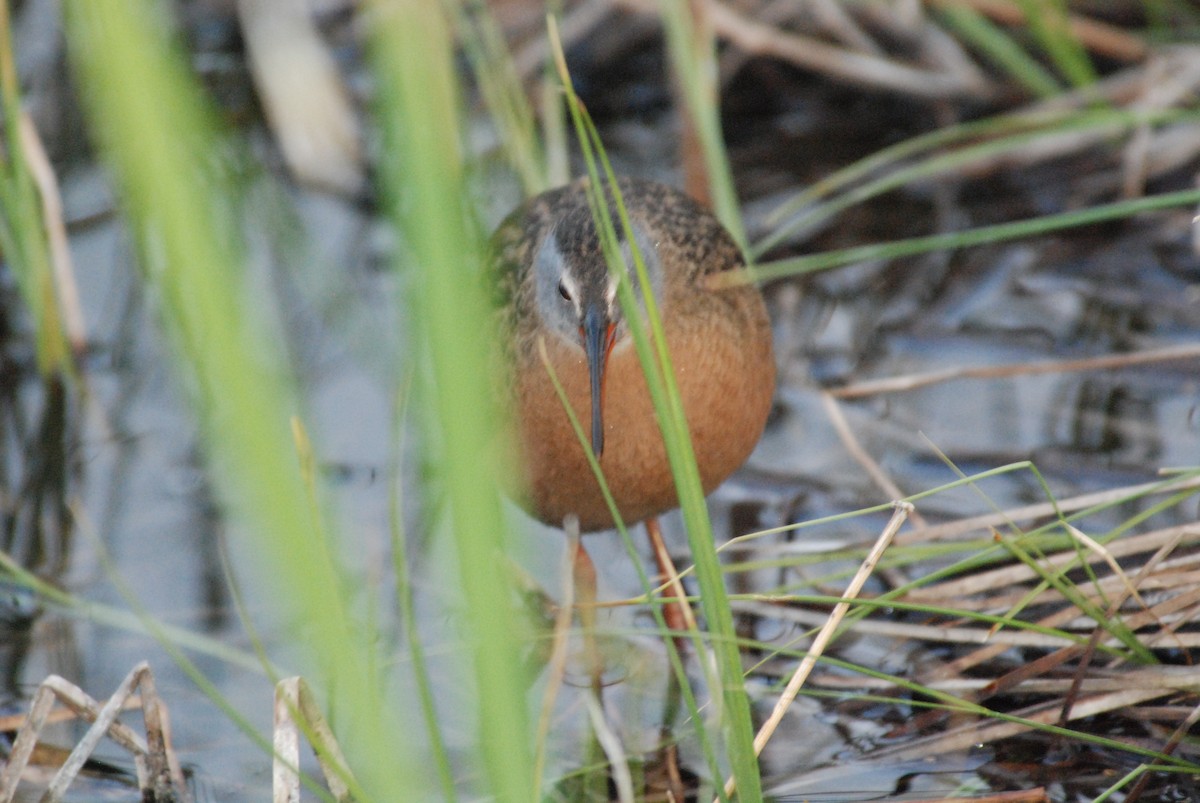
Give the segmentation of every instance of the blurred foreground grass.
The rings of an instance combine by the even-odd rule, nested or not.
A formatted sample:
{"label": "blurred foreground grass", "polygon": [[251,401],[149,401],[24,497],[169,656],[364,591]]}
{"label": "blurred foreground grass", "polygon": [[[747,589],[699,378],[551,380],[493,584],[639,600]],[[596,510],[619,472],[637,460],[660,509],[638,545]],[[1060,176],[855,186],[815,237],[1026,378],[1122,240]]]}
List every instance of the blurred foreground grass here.
{"label": "blurred foreground grass", "polygon": [[[451,767],[444,751],[434,751],[443,782],[436,791],[425,739],[441,736],[435,713],[422,731],[403,721],[414,705],[400,700],[377,634],[361,627],[353,615],[360,589],[342,573],[344,541],[329,526],[305,481],[288,422],[305,411],[270,325],[259,318],[246,275],[244,200],[232,170],[240,145],[217,121],[173,37],[163,4],[145,2],[66,5],[71,56],[82,86],[92,133],[110,167],[138,250],[143,279],[157,299],[204,433],[206,458],[224,503],[256,541],[262,582],[310,635],[310,679],[322,691],[364,800],[416,799],[481,793],[507,800],[537,799],[527,670],[508,575],[500,570],[508,536],[499,509],[492,444],[496,424],[485,354],[487,311],[476,283],[484,235],[468,202],[471,157],[462,143],[464,93],[454,61],[454,15],[431,3],[368,3],[371,63],[378,90],[373,118],[384,134],[380,186],[389,216],[403,236],[396,267],[410,278],[418,420],[429,423],[428,450],[449,503],[465,659],[473,682],[462,694],[474,706],[472,750]],[[1128,138],[1148,128],[1196,124],[1195,102],[1149,110],[1104,106],[1086,52],[1064,21],[1065,2],[1032,27],[1000,30],[962,5],[945,3],[946,19],[997,59],[1021,87],[1068,104],[1065,111],[968,123],[889,150],[781,206],[774,230],[753,249],[761,255],[816,221],[898,187],[932,179],[1062,133]],[[0,242],[40,335],[39,365],[63,366],[66,353],[37,198],[16,144],[22,141],[11,65],[0,59],[8,149]],[[675,68],[685,74],[685,96],[716,202],[735,230],[739,219],[720,136],[711,32],[686,14],[685,3],[667,3],[664,11]],[[956,545],[948,577],[1004,560],[1018,560],[1038,578],[1038,594],[1052,588],[1093,616],[1112,639],[1101,648],[1130,662],[1154,660],[1127,627],[1037,559],[1054,550],[1073,548],[1070,516],[999,542]],[[976,232],[964,232],[760,267],[759,277],[792,275],[813,266],[955,248],[1200,200],[1200,193],[1186,191]],[[501,47],[476,46],[481,72],[502,77],[493,106],[509,108],[497,116],[528,189],[544,183],[532,112]],[[977,620],[1078,643],[1083,639],[1056,626],[1024,624],[1015,613]],[[993,717],[994,712],[927,686],[911,687],[952,711]],[[739,645],[742,651],[799,659],[800,653],[757,642]],[[709,620],[731,621],[736,606],[759,601],[742,596],[709,613]],[[940,601],[915,610],[948,618],[967,614]],[[748,722],[739,721],[740,763],[746,773]],[[930,553],[908,548],[892,554],[897,562],[927,559]],[[1192,769],[1153,751],[1146,754],[1182,772]],[[860,618],[886,600],[859,607]],[[731,652],[732,631],[717,647]],[[1191,491],[1179,491],[1170,504],[1179,505]],[[717,795],[722,778],[708,778]],[[755,567],[725,566],[726,573]]]}

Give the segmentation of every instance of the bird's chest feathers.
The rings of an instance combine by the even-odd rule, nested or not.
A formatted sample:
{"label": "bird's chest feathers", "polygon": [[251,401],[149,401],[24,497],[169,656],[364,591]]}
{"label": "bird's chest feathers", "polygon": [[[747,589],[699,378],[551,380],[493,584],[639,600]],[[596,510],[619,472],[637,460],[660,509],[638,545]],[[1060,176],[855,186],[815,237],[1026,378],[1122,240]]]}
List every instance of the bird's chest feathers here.
{"label": "bird's chest feathers", "polygon": [[[590,395],[588,365],[584,349],[580,344],[558,338],[545,338],[546,356],[559,382],[578,412],[585,413],[590,409]],[[623,397],[630,392],[646,393],[645,379],[635,345],[631,337],[626,336],[617,341],[608,357],[604,379],[605,401],[615,396]],[[543,374],[547,373],[546,365],[540,364],[534,367]]]}

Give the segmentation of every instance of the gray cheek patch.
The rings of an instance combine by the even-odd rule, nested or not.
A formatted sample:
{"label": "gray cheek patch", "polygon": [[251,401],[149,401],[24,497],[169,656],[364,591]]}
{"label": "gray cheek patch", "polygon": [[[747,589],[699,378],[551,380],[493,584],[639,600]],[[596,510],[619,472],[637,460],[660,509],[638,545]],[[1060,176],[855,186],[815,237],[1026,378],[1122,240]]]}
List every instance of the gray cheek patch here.
{"label": "gray cheek patch", "polygon": [[[538,248],[534,261],[534,273],[537,310],[547,328],[574,342],[578,340],[577,331],[581,315],[579,287],[575,279],[566,268],[566,264],[561,252],[555,230],[551,230]],[[563,298],[559,289],[560,281],[570,298]]]}

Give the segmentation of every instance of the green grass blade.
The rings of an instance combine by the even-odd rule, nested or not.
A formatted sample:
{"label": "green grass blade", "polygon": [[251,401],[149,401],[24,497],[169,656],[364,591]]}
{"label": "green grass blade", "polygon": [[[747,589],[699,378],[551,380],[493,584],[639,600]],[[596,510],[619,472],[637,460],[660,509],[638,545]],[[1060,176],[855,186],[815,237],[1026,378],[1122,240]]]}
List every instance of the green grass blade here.
{"label": "green grass blade", "polygon": [[891,259],[942,250],[961,248],[1022,238],[1128,217],[1145,212],[1193,205],[1200,202],[1200,190],[1184,190],[1094,206],[1089,208],[955,232],[910,238],[886,243],[878,243],[759,264],[748,269],[735,279],[739,281],[760,282],[824,270],[856,262]]}
{"label": "green grass blade", "polygon": [[[694,452],[660,316],[655,308],[652,292],[644,291],[642,296],[653,337],[651,344],[643,334],[639,344],[637,303],[628,281],[618,285],[618,293],[644,367],[656,359],[662,388],[654,400],[677,489],[691,552],[701,593],[701,604],[717,661],[717,671],[722,697],[727,750],[734,778],[741,800],[761,799],[761,780],[753,744],[754,730],[744,683],[740,654],[735,643],[735,629]],[[608,180],[615,196],[626,243],[632,244],[631,251],[642,288],[649,288],[649,279],[610,165],[600,152]],[[611,260],[624,267],[614,236],[609,248]]]}
{"label": "green grass blade", "polygon": [[465,606],[465,635],[473,667],[478,713],[477,740],[491,794],[506,802],[535,799],[532,734],[526,700],[513,590],[497,566],[505,559],[507,539],[497,484],[500,469],[496,448],[499,418],[493,403],[496,387],[487,347],[490,340],[488,304],[480,280],[484,241],[468,212],[458,112],[460,94],[453,59],[453,45],[442,5],[421,0],[371,4],[378,26],[371,39],[372,62],[379,85],[379,109],[387,147],[382,173],[390,214],[405,236],[407,248],[398,267],[405,272],[414,299],[415,341],[424,345],[430,370],[420,386],[429,419],[435,421],[440,475],[448,498],[460,589]]}
{"label": "green grass blade", "polygon": [[[1099,606],[1090,602],[1073,583],[1065,578],[1068,570],[1076,567],[1072,565],[1055,570],[1047,570],[1039,560],[1020,545],[1016,539],[1004,538],[1001,542],[1015,557],[1027,566],[1041,578],[1042,585],[1054,587],[1063,597],[1077,607],[1100,627],[1124,644],[1128,648],[1133,659],[1140,663],[1157,663],[1155,656],[1119,618],[1106,616]],[[1030,590],[1030,600],[1034,591],[1040,591],[1039,587]]]}
{"label": "green grass blade", "polygon": [[[652,339],[648,336],[629,282],[624,279],[626,269],[617,241],[615,225],[609,213],[605,187],[612,193],[626,242],[630,243],[637,279],[643,288],[649,288],[649,278],[616,183],[616,177],[600,145],[597,134],[573,90],[559,51],[561,79],[588,167],[594,214],[609,266],[623,279],[618,283],[618,296],[646,377],[648,387],[659,421],[676,485],[701,592],[701,602],[717,664],[717,687],[711,693],[721,698],[728,757],[741,797],[747,800],[761,799],[761,781],[753,745],[754,733],[731,612],[687,424],[668,351],[660,313],[650,291],[641,294]],[[601,177],[597,163],[604,169]]]}
{"label": "green grass blade", "polygon": [[712,31],[703,23],[703,15],[693,15],[693,4],[687,0],[660,0],[659,5],[667,40],[668,52],[674,68],[674,76],[682,90],[686,103],[686,109],[699,139],[710,188],[713,208],[717,216],[732,235],[741,250],[745,253],[747,243],[731,169],[724,143],[719,111],[715,41]]}
{"label": "green grass blade", "polygon": [[289,609],[288,619],[304,623],[303,642],[313,645],[308,655],[324,674],[319,680],[347,754],[356,757],[356,773],[371,796],[383,799],[424,794],[424,776],[412,760],[382,679],[371,672],[373,643],[355,628],[336,563],[322,558],[331,548],[313,515],[295,455],[288,421],[299,405],[283,373],[284,360],[247,293],[244,260],[228,178],[221,174],[223,148],[211,113],[178,53],[171,47],[163,6],[147,2],[69,4],[66,17],[71,53],[94,132],[117,181],[120,197],[140,246],[146,282],[160,300],[164,322],[188,375],[212,473],[222,500],[252,536],[276,598]]}
{"label": "green grass blade", "polygon": [[[432,679],[418,623],[413,578],[414,567],[409,558],[408,541],[403,515],[403,482],[393,482],[389,500],[389,531],[396,587],[396,600],[400,623],[406,640],[411,663],[416,697],[429,739],[429,747],[444,803],[454,803],[458,800],[453,775],[453,769],[438,716]],[[406,439],[405,414],[408,408],[410,382],[406,380],[404,390],[394,393],[392,448],[387,477],[402,477],[401,457]]]}
{"label": "green grass blade", "polygon": [[939,14],[957,34],[983,53],[1010,76],[1034,95],[1043,98],[1051,97],[1061,92],[1061,86],[1055,77],[1006,33],[971,6],[949,3],[937,6]]}
{"label": "green grass blade", "polygon": [[[911,139],[874,154],[828,177],[784,204],[769,217],[776,227],[753,246],[754,253],[760,255],[783,242],[799,228],[818,226],[847,208],[915,181],[932,179],[1005,154],[1018,154],[1048,137],[1073,132],[1093,132],[1093,136],[1120,136],[1141,126],[1195,117],[1195,112],[1168,110],[1151,113],[1114,109],[1058,111],[997,117],[937,130]],[[929,156],[908,166],[898,163],[935,148],[947,148],[946,152]],[[839,190],[844,191],[824,203],[817,202]],[[871,173],[880,173],[877,178],[865,180]]]}
{"label": "green grass blade", "polygon": [[[664,616],[661,603],[657,605],[652,596],[652,587],[639,554],[634,546],[626,525],[623,521],[599,463],[591,446],[590,437],[570,405],[566,392],[554,371],[549,359],[545,356],[544,363],[552,384],[595,476],[639,579],[640,584],[659,631],[665,640],[667,657],[685,706],[695,726],[694,732],[696,739],[714,778],[720,777],[720,770],[683,662]],[[698,652],[703,648],[699,633],[688,633]]]}
{"label": "green grass blade", "polygon": [[[1085,594],[1066,576],[1071,569],[1081,564],[1091,573],[1079,543],[1074,537],[1069,539],[1078,556],[1077,562],[1055,569],[1045,564],[1045,557],[1038,546],[1036,538],[1027,538],[1022,530],[1010,522],[1007,527],[1013,532],[1010,536],[999,539],[1000,544],[1041,579],[1041,583],[1031,589],[1006,615],[1011,618],[1046,587],[1052,587],[1115,638],[1127,646],[1136,661],[1155,664],[1157,660],[1149,649],[1143,646],[1137,636],[1118,618],[1107,616],[1099,606],[1090,602]],[[1066,518],[1060,509],[1048,483],[1035,464],[1030,463],[1029,469],[1036,479],[1056,513],[1059,524],[1066,530]],[[940,458],[959,477],[965,479],[966,475],[945,455],[939,453]],[[983,498],[991,503],[983,492],[973,485]],[[992,508],[1000,512],[993,503]],[[1031,549],[1039,554],[1031,554]]]}
{"label": "green grass blade", "polygon": [[775,228],[750,246],[751,255],[755,262],[765,253],[786,240],[796,229],[810,221],[819,222],[823,207],[819,207],[798,220],[790,220],[808,208],[873,174],[882,172],[891,166],[924,153],[982,136],[997,136],[1029,130],[1042,125],[1053,125],[1064,118],[1064,111],[1052,111],[1035,114],[1005,115],[980,121],[972,121],[930,131],[900,142],[873,153],[821,179],[784,202],[766,217],[766,223]]}
{"label": "green grass blade", "polygon": [[0,8],[0,115],[3,119],[3,136],[0,140],[0,250],[13,275],[25,304],[32,318],[38,369],[44,377],[57,372],[70,372],[70,351],[64,329],[53,274],[40,194],[26,160],[23,124],[32,125],[21,104],[11,36],[8,4]]}
{"label": "green grass blade", "polygon": [[538,135],[534,112],[520,81],[502,33],[487,5],[481,0],[467,0],[458,9],[458,30],[476,82],[493,122],[497,127],[509,162],[518,173],[526,196],[532,196],[548,188],[546,161]]}
{"label": "green grass blade", "polygon": [[1069,28],[1069,11],[1066,0],[1018,0],[1031,33],[1059,70],[1074,87],[1091,86],[1096,80],[1096,73],[1086,49]]}

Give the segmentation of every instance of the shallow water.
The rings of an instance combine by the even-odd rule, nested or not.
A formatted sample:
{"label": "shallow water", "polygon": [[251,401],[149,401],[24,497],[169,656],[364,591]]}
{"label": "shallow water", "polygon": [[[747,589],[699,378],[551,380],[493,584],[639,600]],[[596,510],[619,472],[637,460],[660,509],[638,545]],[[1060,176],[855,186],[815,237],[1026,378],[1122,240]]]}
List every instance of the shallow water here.
{"label": "shallow water", "polygon": [[[1196,342],[1200,335],[1200,276],[1185,210],[1053,237],[881,264],[865,264],[766,286],[780,367],[776,411],[747,466],[712,496],[717,537],[826,516],[890,500],[836,439],[819,388],[939,369],[1082,357]],[[226,523],[212,499],[191,417],[151,302],[144,297],[102,173],[65,133],[58,163],[89,338],[86,397],[70,397],[61,414],[31,369],[31,354],[18,329],[3,340],[6,486],[19,518],[5,510],[9,536],[26,545],[41,521],[42,556],[30,545],[25,557],[81,599],[126,610],[134,602],[161,620],[246,651],[251,643],[232,605],[221,552]],[[1200,377],[1195,359],[1116,370],[957,380],[840,404],[862,446],[906,494],[954,480],[939,450],[966,474],[1032,458],[1058,498],[1152,480],[1159,467],[1193,465],[1200,454]],[[279,197],[265,178],[261,192],[268,209],[296,208],[285,226],[302,261],[264,236],[254,265],[266,314],[277,317],[310,407],[305,414],[340,523],[361,562],[348,569],[367,584],[385,587],[394,442],[390,438],[395,367],[405,355],[391,277],[381,269],[390,237],[353,201],[296,188]],[[8,694],[20,697],[50,671],[63,675],[102,698],[138,660],[149,659],[172,716],[175,746],[194,771],[200,800],[266,799],[270,764],[147,636],[50,610],[26,619],[28,598],[16,595],[4,666]],[[758,232],[769,201],[885,144],[926,129],[932,113],[914,102],[844,104],[850,90],[752,63],[730,88],[728,134],[751,229]],[[843,800],[902,794],[926,798],[1001,776],[1022,744],[917,762],[871,763],[858,752],[888,742],[905,712],[801,699],[762,759],[769,787],[779,799]],[[1068,190],[1071,163],[906,191],[855,210],[805,243],[803,251],[920,234],[949,216],[958,228],[1057,207]],[[633,69],[616,80],[582,84],[620,167],[628,172],[677,181],[663,147],[676,137],[661,82]],[[633,752],[651,752],[660,734],[664,696],[662,643],[647,634],[613,640],[606,701]],[[932,522],[1045,499],[1031,473],[1018,471],[985,482],[986,500],[966,490],[934,497],[919,509]],[[201,653],[197,666],[260,733],[271,727],[271,683],[262,674]],[[65,536],[52,512],[28,519],[28,487],[14,484],[49,454],[57,438],[67,445],[60,464],[77,527]],[[521,535],[516,562],[553,596],[561,585],[562,538],[512,511]],[[435,676],[460,674],[445,631],[448,597],[435,573],[418,580],[418,602]],[[747,558],[794,550],[825,551],[874,537],[885,518],[869,515],[801,537],[770,539],[737,556]],[[639,580],[618,538],[594,536],[587,543],[600,572],[602,600],[640,594]],[[836,655],[896,672],[933,658],[921,648],[884,638],[855,637],[839,644]],[[227,555],[264,641],[285,663],[291,623],[270,620],[265,595],[242,570],[255,556]],[[584,723],[569,689],[558,706],[567,722],[551,771],[571,771]],[[802,627],[747,612],[740,624],[758,639],[784,643]],[[192,25],[218,34],[196,42],[239,65],[240,56],[220,16]],[[772,569],[733,575],[736,591],[808,582]],[[451,751],[469,748],[470,728],[449,710],[447,722]],[[646,624],[638,610],[616,609],[602,624],[615,629]],[[414,532],[427,566],[439,566],[437,533]],[[769,708],[774,665],[751,683],[757,700]],[[664,524],[672,550],[686,556],[686,540],[675,515]],[[1089,522],[1099,531],[1129,514],[1119,510]],[[776,92],[766,109],[751,102],[761,85]],[[1162,180],[1159,191],[1187,184],[1183,169]],[[1195,517],[1195,503],[1164,515],[1182,522]],[[683,763],[701,768],[683,733]],[[415,505],[405,511],[410,525],[426,520]],[[652,41],[634,52],[656,64]],[[408,487],[419,466],[403,464]],[[43,416],[50,437],[33,437]],[[243,130],[262,137],[253,116]],[[16,294],[3,286],[7,309]]]}

